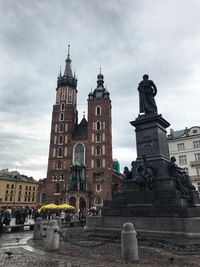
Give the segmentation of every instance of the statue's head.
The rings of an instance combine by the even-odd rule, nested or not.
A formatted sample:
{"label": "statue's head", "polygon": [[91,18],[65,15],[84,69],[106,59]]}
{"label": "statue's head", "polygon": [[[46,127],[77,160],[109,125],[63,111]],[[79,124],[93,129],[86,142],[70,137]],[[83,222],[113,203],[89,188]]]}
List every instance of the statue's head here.
{"label": "statue's head", "polygon": [[144,80],[148,80],[149,76],[146,74],[144,74],[143,77]]}
{"label": "statue's head", "polygon": [[176,162],[176,159],[173,155],[171,158],[171,162]]}
{"label": "statue's head", "polygon": [[124,172],[125,172],[129,171],[128,167],[124,167]]}

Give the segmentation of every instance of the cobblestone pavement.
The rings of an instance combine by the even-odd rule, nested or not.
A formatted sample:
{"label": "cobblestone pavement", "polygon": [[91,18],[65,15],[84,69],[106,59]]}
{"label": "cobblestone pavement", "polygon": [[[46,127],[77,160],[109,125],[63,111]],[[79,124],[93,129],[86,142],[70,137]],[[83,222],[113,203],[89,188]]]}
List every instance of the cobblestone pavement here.
{"label": "cobblestone pavement", "polygon": [[[49,267],[53,266],[60,267],[113,267],[123,266],[152,267],[163,267],[170,266],[175,267],[182,266],[180,267],[200,266],[200,255],[191,255],[179,256],[165,251],[161,249],[143,246],[139,245],[139,259],[137,263],[128,265],[122,262],[120,258],[120,244],[114,243],[100,243],[96,245],[91,242],[91,245],[85,247],[84,242],[61,242],[59,250],[50,253],[44,251],[44,241],[33,241],[31,232],[25,232],[21,233],[11,234],[11,233],[0,236],[0,266],[13,267],[19,267],[29,266],[40,267],[45,266]],[[11,256],[7,256],[7,252],[12,252]]]}

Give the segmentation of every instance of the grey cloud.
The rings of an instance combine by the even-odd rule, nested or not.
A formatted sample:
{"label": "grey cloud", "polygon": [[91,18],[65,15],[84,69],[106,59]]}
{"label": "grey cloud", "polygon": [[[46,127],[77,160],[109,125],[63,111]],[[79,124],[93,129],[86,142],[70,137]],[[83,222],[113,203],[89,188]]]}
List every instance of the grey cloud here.
{"label": "grey cloud", "polygon": [[[170,0],[166,2],[141,0],[118,0],[98,1],[88,0],[80,1],[68,0],[16,1],[8,0],[0,3],[0,14],[3,22],[0,26],[1,30],[0,41],[0,120],[3,125],[7,125],[9,129],[0,130],[1,163],[2,168],[15,166],[19,163],[24,164],[24,169],[46,171],[46,166],[36,162],[39,156],[48,159],[48,151],[52,106],[55,102],[55,94],[56,80],[60,65],[64,68],[64,61],[67,55],[67,43],[71,42],[71,51],[72,65],[78,76],[78,98],[79,116],[82,117],[82,111],[87,109],[87,96],[91,89],[96,87],[96,79],[100,65],[105,78],[105,83],[110,93],[113,107],[113,148],[130,148],[131,153],[135,154],[135,140],[133,127],[128,123],[138,115],[138,96],[137,87],[144,73],[148,73],[158,87],[158,94],[156,98],[159,112],[167,119],[169,119],[174,129],[183,128],[188,125],[199,125],[198,102],[200,95],[199,90],[193,90],[199,86],[200,55],[199,36],[198,28],[193,25],[199,25],[200,21],[199,12],[200,2],[195,0],[191,3],[185,1]],[[129,165],[130,155],[124,155],[124,159],[121,165]],[[27,136],[32,136],[33,140],[27,139]],[[21,130],[21,134],[14,134]],[[114,154],[114,159],[118,156]]]}

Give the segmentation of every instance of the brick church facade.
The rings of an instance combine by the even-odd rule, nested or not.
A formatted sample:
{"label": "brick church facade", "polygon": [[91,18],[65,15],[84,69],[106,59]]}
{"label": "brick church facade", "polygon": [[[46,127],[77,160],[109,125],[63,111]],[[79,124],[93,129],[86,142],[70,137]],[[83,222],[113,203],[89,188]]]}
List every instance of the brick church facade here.
{"label": "brick church facade", "polygon": [[119,185],[121,181],[120,174],[113,171],[112,149],[111,102],[109,93],[104,86],[104,77],[102,73],[98,74],[97,79],[97,86],[95,90],[88,95],[88,118],[83,117],[80,123],[78,123],[77,98],[77,80],[71,69],[71,61],[68,49],[68,55],[65,61],[65,68],[64,73],[58,76],[56,92],[56,102],[53,107],[49,152],[47,176],[44,187],[45,203],[56,203],[54,204],[68,203],[80,209],[89,208],[93,206],[102,207],[104,201],[108,201],[112,199],[112,195],[119,189]]}

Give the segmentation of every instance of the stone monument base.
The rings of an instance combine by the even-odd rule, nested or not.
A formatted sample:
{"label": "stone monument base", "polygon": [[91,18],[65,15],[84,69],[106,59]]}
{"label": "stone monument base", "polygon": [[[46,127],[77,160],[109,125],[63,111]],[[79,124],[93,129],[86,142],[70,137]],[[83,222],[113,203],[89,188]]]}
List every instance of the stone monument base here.
{"label": "stone monument base", "polygon": [[87,227],[88,231],[97,232],[95,231],[106,232],[113,232],[113,234],[121,234],[123,224],[127,222],[133,223],[136,231],[139,236],[145,238],[153,238],[157,237],[161,238],[168,237],[179,237],[196,238],[200,238],[200,217],[186,218],[164,217],[128,217],[106,216],[96,216],[92,217],[87,217]]}

